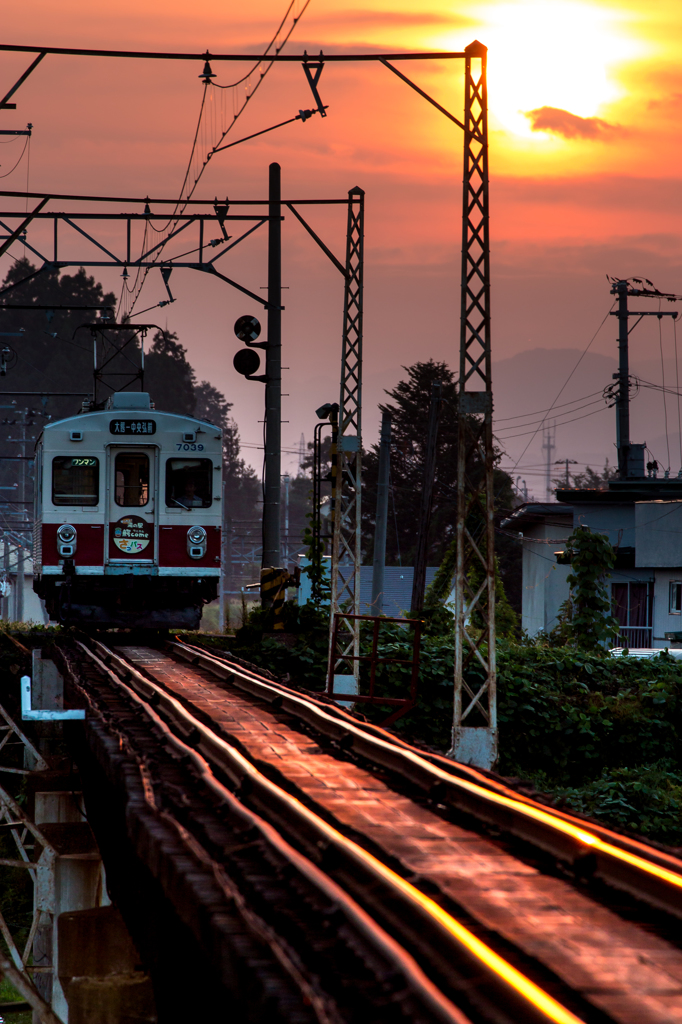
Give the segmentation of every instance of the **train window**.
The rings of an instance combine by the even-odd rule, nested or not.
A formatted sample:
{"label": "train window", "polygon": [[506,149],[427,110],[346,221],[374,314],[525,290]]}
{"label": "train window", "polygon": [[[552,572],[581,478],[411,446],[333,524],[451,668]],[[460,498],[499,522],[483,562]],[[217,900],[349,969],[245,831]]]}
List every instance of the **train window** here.
{"label": "train window", "polygon": [[149,500],[149,481],[150,473],[149,458],[145,453],[118,453],[115,462],[115,501],[117,505],[124,507],[138,507],[145,506]]}
{"label": "train window", "polygon": [[55,457],[53,461],[52,484],[52,502],[56,505],[67,505],[96,506],[98,502],[99,488],[99,460],[95,457]]}
{"label": "train window", "polygon": [[166,466],[166,506],[173,508],[206,508],[212,506],[212,481],[213,467],[211,459],[188,459],[168,459]]}

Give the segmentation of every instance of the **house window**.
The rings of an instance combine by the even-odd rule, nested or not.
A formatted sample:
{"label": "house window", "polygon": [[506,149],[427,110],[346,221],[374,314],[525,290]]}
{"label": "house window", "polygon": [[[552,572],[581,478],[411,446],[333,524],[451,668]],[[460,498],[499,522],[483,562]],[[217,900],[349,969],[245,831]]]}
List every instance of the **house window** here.
{"label": "house window", "polygon": [[653,584],[646,582],[612,583],[612,597],[613,613],[620,625],[617,645],[629,648],[651,648],[653,638]]}
{"label": "house window", "polygon": [[669,614],[682,614],[682,581],[670,581],[669,606]]}

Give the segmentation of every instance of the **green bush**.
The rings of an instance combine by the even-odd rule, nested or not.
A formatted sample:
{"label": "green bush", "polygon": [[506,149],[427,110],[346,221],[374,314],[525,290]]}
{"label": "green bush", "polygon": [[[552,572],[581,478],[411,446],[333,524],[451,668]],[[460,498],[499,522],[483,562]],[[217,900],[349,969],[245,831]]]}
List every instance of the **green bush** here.
{"label": "green bush", "polygon": [[[497,648],[500,774],[530,780],[538,790],[553,793],[570,807],[649,837],[682,846],[682,663],[664,653],[651,660],[611,657],[600,648],[588,650],[575,646],[552,646],[543,640],[521,642],[501,637]],[[454,647],[451,616],[441,608],[427,615],[421,650],[417,706],[393,725],[402,736],[444,752],[450,747],[453,704]],[[233,652],[285,678],[292,685],[318,691],[324,689],[328,639],[326,615],[309,606],[299,609],[292,604],[288,609],[287,630],[294,635],[287,647],[264,634],[258,614],[252,616],[232,645]],[[405,664],[379,664],[376,673],[376,693],[387,698],[408,696],[411,676],[411,631],[388,622],[381,627],[379,656],[403,659]],[[390,705],[363,705],[359,708],[369,720],[381,723],[393,710]],[[371,631],[366,626],[361,633],[362,654],[371,653]],[[477,689],[483,678],[475,665],[467,676],[472,689]],[[362,662],[361,691],[366,693],[369,683],[369,663]]]}
{"label": "green bush", "polygon": [[674,761],[662,760],[651,765],[634,768],[604,769],[599,777],[581,788],[554,789],[554,796],[562,801],[567,810],[574,810],[614,824],[629,831],[639,832],[643,836],[674,845],[680,845],[682,813],[682,773]]}

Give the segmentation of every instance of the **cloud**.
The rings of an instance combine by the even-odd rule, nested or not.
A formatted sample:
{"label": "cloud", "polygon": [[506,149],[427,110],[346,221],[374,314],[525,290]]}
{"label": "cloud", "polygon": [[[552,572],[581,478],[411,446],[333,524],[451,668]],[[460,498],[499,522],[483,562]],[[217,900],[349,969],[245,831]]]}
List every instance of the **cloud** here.
{"label": "cloud", "polygon": [[568,139],[582,138],[589,139],[603,138],[622,131],[621,126],[614,125],[596,117],[583,118],[563,109],[547,106],[530,111],[524,113],[530,121],[532,130],[550,132]]}

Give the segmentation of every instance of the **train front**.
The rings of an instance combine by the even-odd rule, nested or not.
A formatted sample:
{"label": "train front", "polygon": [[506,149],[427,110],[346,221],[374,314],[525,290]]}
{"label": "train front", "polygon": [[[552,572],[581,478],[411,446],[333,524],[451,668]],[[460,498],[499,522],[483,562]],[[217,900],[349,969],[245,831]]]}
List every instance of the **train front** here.
{"label": "train front", "polygon": [[204,604],[216,598],[220,573],[222,506],[222,442],[220,430],[208,422],[153,410],[148,393],[113,393],[104,411],[87,412],[47,425],[36,445],[34,557],[34,590],[45,602],[51,619],[66,624],[104,628],[196,629]]}

